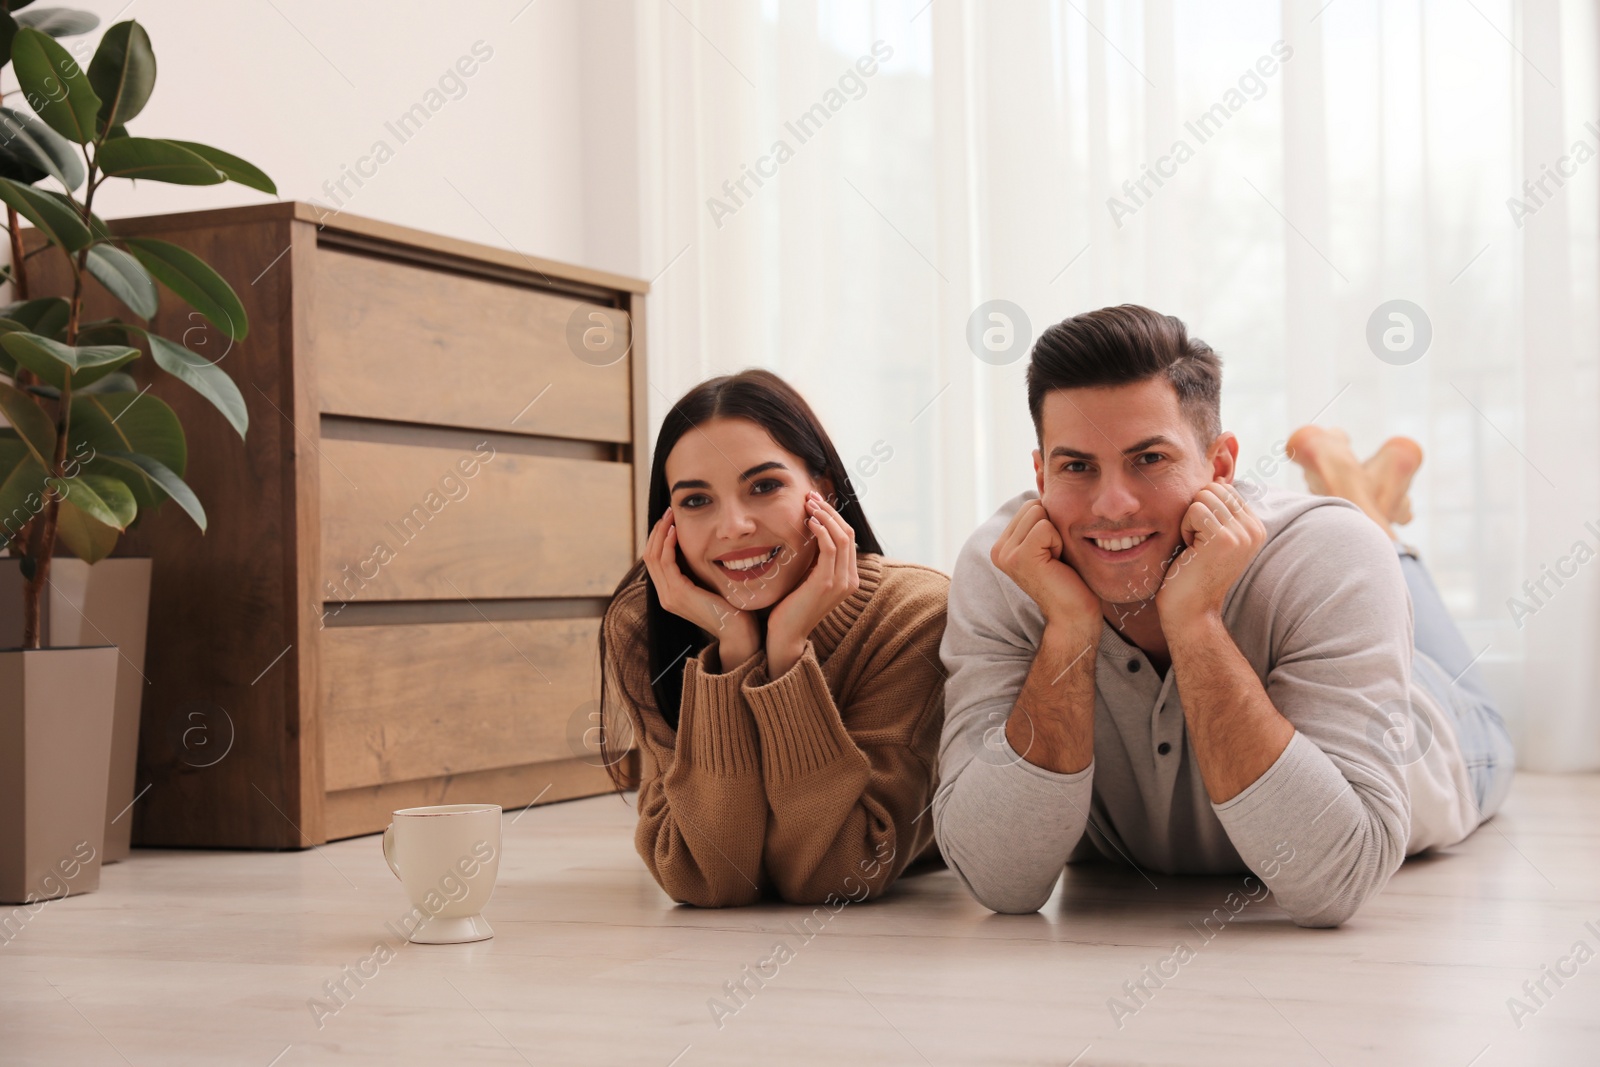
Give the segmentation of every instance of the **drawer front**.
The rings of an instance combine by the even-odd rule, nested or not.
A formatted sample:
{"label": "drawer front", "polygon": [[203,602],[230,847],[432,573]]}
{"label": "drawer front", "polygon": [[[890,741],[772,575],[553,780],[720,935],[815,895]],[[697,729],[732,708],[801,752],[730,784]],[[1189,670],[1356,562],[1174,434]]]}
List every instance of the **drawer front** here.
{"label": "drawer front", "polygon": [[585,756],[598,766],[600,758],[581,746],[598,698],[596,642],[599,619],[569,619],[335,627],[321,631],[319,682],[326,790],[332,791]]}
{"label": "drawer front", "polygon": [[608,596],[633,562],[632,469],[629,464],[516,453],[485,443],[472,449],[324,438],[321,443],[322,584],[326,602],[353,601]]}
{"label": "drawer front", "polygon": [[[495,803],[510,811],[538,801],[541,805],[615,791],[609,773],[592,758],[553,761],[334,791],[325,795],[324,822],[327,840],[382,832],[392,820],[392,812],[400,808],[458,803]],[[636,783],[636,752],[619,761],[618,770]]]}
{"label": "drawer front", "polygon": [[[601,366],[614,353],[627,352],[628,323],[620,311],[507,283],[324,248],[317,252],[311,315],[320,407],[326,413],[613,442],[630,441],[629,357]],[[583,346],[585,336],[600,347],[598,355]]]}

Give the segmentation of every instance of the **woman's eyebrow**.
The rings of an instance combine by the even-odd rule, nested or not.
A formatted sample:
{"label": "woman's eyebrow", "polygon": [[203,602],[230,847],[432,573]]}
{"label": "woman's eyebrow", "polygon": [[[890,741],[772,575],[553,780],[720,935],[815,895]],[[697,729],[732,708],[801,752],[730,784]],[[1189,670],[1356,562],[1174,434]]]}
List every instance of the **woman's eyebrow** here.
{"label": "woman's eyebrow", "polygon": [[770,461],[753,467],[747,470],[741,475],[741,479],[745,481],[749,481],[759,474],[769,470],[788,470],[787,466],[781,462],[775,461]]}
{"label": "woman's eyebrow", "polygon": [[[742,481],[750,481],[758,475],[769,470],[789,470],[785,463],[777,461],[769,461],[750,468],[740,475]],[[671,486],[670,492],[676,492],[680,489],[711,489],[710,483],[704,480],[696,479],[679,480]]]}

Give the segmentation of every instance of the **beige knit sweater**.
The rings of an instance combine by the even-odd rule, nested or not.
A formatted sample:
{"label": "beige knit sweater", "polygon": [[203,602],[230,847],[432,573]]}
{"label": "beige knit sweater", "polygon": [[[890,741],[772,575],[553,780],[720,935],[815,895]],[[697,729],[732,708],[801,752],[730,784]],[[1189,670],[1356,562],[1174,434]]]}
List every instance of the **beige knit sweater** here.
{"label": "beige knit sweater", "polygon": [[652,692],[644,636],[645,586],[643,577],[616,597],[606,615],[608,693],[630,716],[642,757],[635,846],[663,890],[676,901],[703,906],[742,905],[774,894],[794,904],[867,899],[881,894],[912,861],[934,852],[932,803],[943,714],[944,675],[938,652],[945,625],[948,578],[936,570],[863,553],[858,559],[860,587],[813,629],[800,660],[779,679],[768,678],[765,650],[720,674],[714,644],[685,662],[678,730],[672,730],[659,712]]}

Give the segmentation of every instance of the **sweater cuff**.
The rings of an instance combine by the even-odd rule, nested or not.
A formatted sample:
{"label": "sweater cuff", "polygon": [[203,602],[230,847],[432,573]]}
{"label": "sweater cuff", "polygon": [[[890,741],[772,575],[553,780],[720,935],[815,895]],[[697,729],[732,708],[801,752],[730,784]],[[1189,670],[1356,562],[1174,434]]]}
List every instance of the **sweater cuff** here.
{"label": "sweater cuff", "polygon": [[696,768],[715,775],[731,776],[759,773],[761,763],[759,738],[740,691],[745,678],[761,659],[755,655],[727,673],[711,673],[706,659],[717,654],[715,646],[709,646],[697,655],[685,660],[675,752],[679,758],[686,756]]}
{"label": "sweater cuff", "polygon": [[765,656],[745,678],[742,692],[750,708],[762,742],[760,748],[766,778],[770,782],[793,781],[826,767],[855,746],[844,726],[818,662],[812,642],[808,639],[799,660],[777,680],[768,680]]}

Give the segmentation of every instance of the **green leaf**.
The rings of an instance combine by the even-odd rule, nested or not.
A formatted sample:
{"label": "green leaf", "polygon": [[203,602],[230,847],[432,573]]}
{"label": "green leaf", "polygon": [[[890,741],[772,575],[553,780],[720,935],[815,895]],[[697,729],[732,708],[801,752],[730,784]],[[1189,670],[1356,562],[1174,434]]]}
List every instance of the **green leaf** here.
{"label": "green leaf", "polygon": [[108,244],[95,244],[88,249],[86,266],[90,274],[96,279],[114,296],[141,318],[148,320],[156,314],[159,305],[156,285],[140,262],[127,252]]}
{"label": "green leaf", "polygon": [[77,359],[75,350],[52,340],[24,331],[12,331],[0,336],[0,347],[21,366],[29,369],[59,388],[62,384],[62,363],[68,372],[76,369]]}
{"label": "green leaf", "polygon": [[28,522],[43,509],[46,471],[29,453],[17,464],[11,467],[4,480],[0,482],[0,539],[14,540]]}
{"label": "green leaf", "polygon": [[32,116],[7,108],[0,107],[0,140],[6,153],[28,167],[53,177],[66,188],[76,190],[85,178],[84,166],[75,148],[47,125]]}
{"label": "green leaf", "polygon": [[161,368],[183,381],[214,405],[227,419],[243,440],[247,434],[248,413],[242,394],[231,378],[216,365],[179,344],[139,327],[129,325],[127,329],[145,336],[151,347],[152,357]]}
{"label": "green leaf", "polygon": [[[137,348],[124,345],[80,345],[75,347],[79,363],[74,373],[79,374],[109,366],[120,366],[130,359],[139,357],[140,353]],[[41,338],[39,339],[53,345],[60,343]]]}
{"label": "green leaf", "polygon": [[11,427],[0,427],[0,480],[4,479],[17,465],[30,457],[28,447]]}
{"label": "green leaf", "polygon": [[100,22],[99,17],[89,12],[64,8],[51,8],[32,11],[16,16],[15,21],[56,38],[85,34],[97,28]]}
{"label": "green leaf", "polygon": [[172,142],[154,138],[122,137],[103,142],[95,161],[106,174],[131,179],[144,179],[184,185],[206,185],[224,183],[228,178],[223,172],[199,155]]}
{"label": "green leaf", "polygon": [[20,534],[22,528],[32,516],[33,512],[26,504],[27,486],[40,486],[45,472],[33,459],[27,446],[12,429],[0,427],[0,543],[12,541]]}
{"label": "green leaf", "polygon": [[156,61],[147,32],[134,20],[116,23],[104,34],[89,67],[88,78],[102,102],[97,118],[100,131],[122,124],[136,116],[143,108],[151,95],[156,77]]}
{"label": "green leaf", "polygon": [[114,371],[139,355],[138,349],[120,345],[70,346],[36,334],[25,332],[11,332],[0,336],[0,345],[18,364],[31,370],[43,380],[59,389],[65,387],[67,374],[71,375],[75,385],[80,380],[86,384]]}
{"label": "green leaf", "polygon": [[[82,221],[82,205],[63,193],[46,188],[36,190],[54,200],[80,220]],[[89,215],[88,226],[93,241],[111,241],[113,237],[103,220],[91,212]]]}
{"label": "green leaf", "polygon": [[64,364],[68,370],[76,370],[78,365],[77,352],[74,348],[26,331],[13,331],[0,336],[0,345],[16,359],[21,351],[28,355],[19,362],[38,373],[40,367],[49,367],[54,363]]}
{"label": "green leaf", "polygon": [[229,180],[273,195],[277,194],[276,187],[271,178],[252,164],[236,156],[210,146],[194,142],[166,138],[167,143],[180,146],[201,157],[222,172]]}
{"label": "green leaf", "polygon": [[248,332],[247,316],[241,302],[229,284],[200,257],[176,244],[151,238],[130,238],[124,241],[130,251],[152,275],[203,315],[232,340],[242,340]]}
{"label": "green leaf", "polygon": [[53,338],[62,332],[70,316],[70,303],[62,297],[44,297],[10,304],[0,308],[0,316],[21,323],[30,332]]}
{"label": "green leaf", "polygon": [[12,62],[26,101],[37,115],[59,133],[78,144],[89,144],[96,136],[96,116],[102,104],[85,73],[66,49],[47,35],[35,29],[23,26],[16,34],[12,47]]}
{"label": "green leaf", "polygon": [[0,13],[0,67],[11,61],[13,43],[20,26],[16,19],[8,13]]}
{"label": "green leaf", "polygon": [[54,244],[74,253],[91,241],[90,232],[78,215],[51,196],[12,179],[0,177],[0,200],[12,207],[21,215],[38,228]]}
{"label": "green leaf", "polygon": [[[0,374],[15,378],[16,365],[14,359],[0,346]],[[14,332],[26,332],[27,328],[22,324],[8,318],[0,317],[0,336]]]}
{"label": "green leaf", "polygon": [[[102,457],[130,453],[142,454],[180,478],[186,470],[187,454],[186,440],[178,416],[162,400],[148,392],[111,394],[78,394],[73,396],[71,433],[73,453],[92,457],[86,461],[92,469],[104,472]],[[166,499],[166,492],[143,474],[133,476],[121,475],[133,490],[141,507],[155,507]]]}
{"label": "green leaf", "polygon": [[[16,350],[7,348],[6,352],[20,365],[32,371],[40,378],[43,385],[29,385],[29,391],[57,398],[66,386],[67,375],[71,374],[73,389],[89,385],[114,372],[139,356],[139,350],[125,346],[79,346],[75,351],[81,356],[86,356],[89,362],[76,368],[69,368],[47,351],[33,345],[25,345]],[[30,337],[35,335],[12,334],[8,337]],[[48,341],[49,344],[59,346],[59,342]],[[98,350],[89,353],[90,348]]]}
{"label": "green leaf", "polygon": [[120,535],[118,530],[91,517],[68,501],[63,501],[59,507],[57,533],[61,543],[78,558],[91,565],[108,556],[115,546]]}
{"label": "green leaf", "polygon": [[124,366],[141,356],[140,350],[131,346],[78,346],[81,354],[87,347],[123,350],[126,355],[90,366],[81,367],[73,376],[73,387],[74,391],[94,384],[105,377],[117,372]]}
{"label": "green leaf", "polygon": [[137,393],[140,388],[137,382],[129,375],[120,371],[116,371],[95,382],[74,391],[74,400],[81,396],[123,393]]}
{"label": "green leaf", "polygon": [[62,496],[63,501],[72,503],[77,508],[98,521],[124,532],[137,515],[137,504],[131,490],[119,479],[111,476],[83,473],[72,479],[51,478],[45,483]]}
{"label": "green leaf", "polygon": [[[31,344],[22,345],[24,355],[19,358],[16,351],[4,343],[7,338],[21,337],[25,338],[37,336],[25,332],[19,333],[13,332],[0,336],[0,348],[12,362],[15,367],[28,369],[51,388],[51,398],[58,397],[61,389],[70,373],[70,369],[64,366],[48,351]],[[30,385],[29,390],[37,395],[37,387]]]}
{"label": "green leaf", "polygon": [[80,344],[119,344],[133,346],[133,341],[126,330],[126,324],[116,319],[106,319],[80,324],[78,338]]}
{"label": "green leaf", "polygon": [[202,506],[190,487],[170,469],[151,457],[133,453],[105,453],[106,460],[147,477],[159,485],[164,492],[186,512],[202,532],[206,531],[207,519]]}
{"label": "green leaf", "polygon": [[9,384],[0,383],[0,412],[28,446],[34,458],[42,467],[49,469],[53,462],[57,437],[55,426],[45,411],[25,394]]}
{"label": "green leaf", "polygon": [[[39,169],[20,157],[5,144],[0,144],[0,176],[14,180],[26,185],[34,185],[49,176],[45,171]],[[10,274],[10,264],[3,267],[6,274]]]}
{"label": "green leaf", "polygon": [[[67,303],[56,296],[46,296],[46,298],[0,307],[0,336],[10,333],[38,333],[31,324],[53,311],[55,302],[60,300],[63,307]],[[0,345],[0,373],[16,379],[16,362],[4,348]],[[67,323],[66,317],[62,317],[61,323]]]}
{"label": "green leaf", "polygon": [[80,455],[87,446],[97,455],[116,452],[136,452],[152,457],[181,476],[185,472],[187,459],[186,442],[179,418],[169,405],[149,391],[105,395],[95,394],[78,394],[73,397],[72,439]]}

